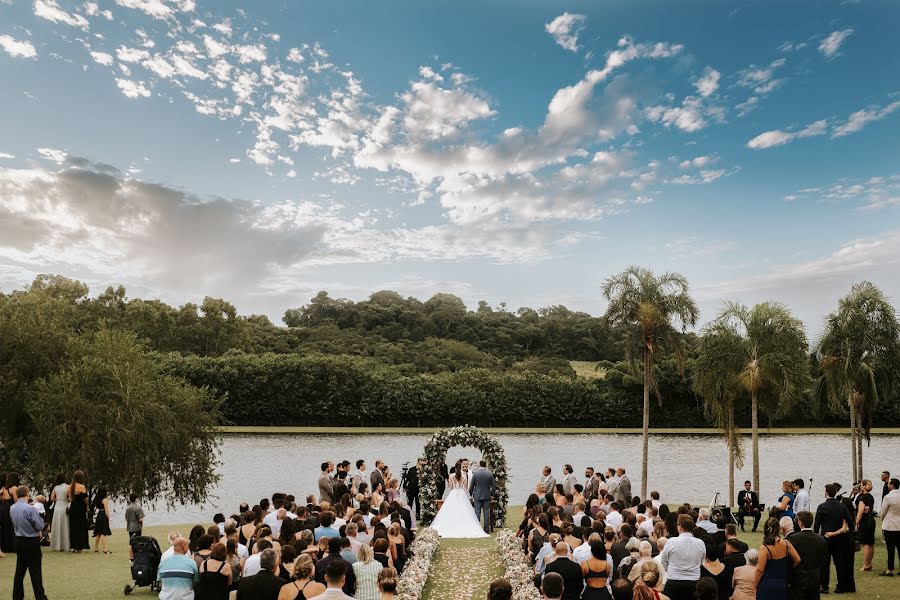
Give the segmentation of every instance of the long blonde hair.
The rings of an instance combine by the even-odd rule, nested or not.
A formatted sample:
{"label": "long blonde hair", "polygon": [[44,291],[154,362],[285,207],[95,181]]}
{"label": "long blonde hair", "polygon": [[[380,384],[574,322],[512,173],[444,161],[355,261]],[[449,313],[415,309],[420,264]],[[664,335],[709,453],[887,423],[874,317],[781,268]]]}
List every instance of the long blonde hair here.
{"label": "long blonde hair", "polygon": [[365,544],[360,547],[358,554],[359,561],[363,564],[367,564],[373,561],[374,557],[374,553],[371,546]]}

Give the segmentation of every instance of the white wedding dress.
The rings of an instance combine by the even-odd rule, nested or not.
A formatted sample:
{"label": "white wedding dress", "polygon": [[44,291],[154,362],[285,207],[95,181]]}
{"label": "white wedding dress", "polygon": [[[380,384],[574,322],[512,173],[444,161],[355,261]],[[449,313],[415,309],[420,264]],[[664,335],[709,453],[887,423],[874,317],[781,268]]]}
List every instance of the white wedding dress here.
{"label": "white wedding dress", "polygon": [[467,472],[459,482],[452,473],[449,480],[450,492],[441,507],[431,525],[443,538],[478,538],[489,537],[478,520],[470,500],[468,490],[468,473]]}

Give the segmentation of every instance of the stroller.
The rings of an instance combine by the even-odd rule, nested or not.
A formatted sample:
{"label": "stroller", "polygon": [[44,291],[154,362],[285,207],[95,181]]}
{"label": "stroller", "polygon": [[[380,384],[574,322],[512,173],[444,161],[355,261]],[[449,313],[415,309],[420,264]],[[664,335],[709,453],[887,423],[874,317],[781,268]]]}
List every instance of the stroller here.
{"label": "stroller", "polygon": [[158,580],[158,571],[162,553],[156,538],[145,536],[136,536],[129,541],[133,557],[131,565],[131,572],[135,585],[125,585],[124,594],[128,595],[138,587],[150,586],[151,591],[160,592],[162,583]]}

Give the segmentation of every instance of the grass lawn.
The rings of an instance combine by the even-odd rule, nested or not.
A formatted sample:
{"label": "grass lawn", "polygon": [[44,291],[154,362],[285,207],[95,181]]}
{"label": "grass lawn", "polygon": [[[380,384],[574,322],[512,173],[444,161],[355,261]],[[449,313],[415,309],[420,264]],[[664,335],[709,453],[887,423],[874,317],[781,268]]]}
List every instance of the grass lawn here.
{"label": "grass lawn", "polygon": [[588,379],[604,379],[606,375],[606,369],[596,369],[597,362],[591,361],[569,361],[570,366],[572,367],[578,377],[582,377]]}
{"label": "grass lawn", "polygon": [[[123,598],[123,586],[131,583],[128,557],[127,536],[123,530],[115,530],[111,540],[112,555],[55,553],[45,548],[43,563],[45,589],[50,600],[71,600]],[[477,600],[485,598],[489,583],[504,573],[497,557],[494,538],[477,540],[443,540],[438,549],[424,593],[424,600]],[[873,572],[859,573],[862,559],[861,553],[856,554],[856,570],[857,598],[895,600],[900,600],[900,577],[884,578],[876,575],[886,568],[886,552],[878,531]],[[0,599],[10,598],[15,564],[15,555],[9,554],[0,561]],[[145,528],[145,533],[154,536],[164,545],[168,531],[177,530],[187,534],[191,525],[178,526],[159,526]],[[762,541],[761,533],[753,534],[746,532],[738,535],[752,547],[758,547]],[[508,526],[517,527],[522,510],[522,506],[510,506]],[[156,598],[147,588],[140,588],[131,594],[136,598]],[[30,585],[26,577],[26,598],[33,598]],[[836,579],[832,573],[832,588]]]}

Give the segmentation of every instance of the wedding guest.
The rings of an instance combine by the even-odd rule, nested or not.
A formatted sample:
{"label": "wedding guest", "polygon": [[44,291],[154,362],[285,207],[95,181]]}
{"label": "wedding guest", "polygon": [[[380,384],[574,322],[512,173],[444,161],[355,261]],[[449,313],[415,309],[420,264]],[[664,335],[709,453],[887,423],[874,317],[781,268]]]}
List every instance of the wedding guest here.
{"label": "wedding guest", "polygon": [[139,501],[139,496],[133,492],[129,497],[130,502],[125,512],[126,528],[130,539],[142,535],[143,522],[145,517],[143,509]]}
{"label": "wedding guest", "polygon": [[321,463],[321,473],[318,480],[319,497],[321,501],[326,501],[330,503],[334,502],[333,480],[330,475],[334,468],[334,463],[329,461]]}
{"label": "wedding guest", "polygon": [[491,582],[488,592],[487,599],[490,600],[511,600],[513,593],[512,587],[509,581],[505,578],[500,578]]}
{"label": "wedding guest", "polygon": [[758,563],[759,553],[756,549],[749,549],[745,555],[746,565],[736,568],[732,577],[732,581],[733,593],[730,600],[756,600],[757,596],[756,591],[756,571]]}
{"label": "wedding guest", "polygon": [[171,555],[161,560],[156,577],[161,583],[161,590],[158,596],[160,600],[194,600],[194,586],[198,579],[198,570],[196,562],[188,555],[188,540],[180,537],[174,540],[172,547],[173,551]]}
{"label": "wedding guest", "polygon": [[331,538],[335,538],[340,537],[339,530],[333,527],[334,517],[334,513],[327,511],[320,514],[319,520],[321,525],[314,530],[315,538],[317,542],[324,537]]}
{"label": "wedding guest", "polygon": [[[233,530],[233,535],[226,534],[226,562],[230,565],[232,578],[231,588],[235,590],[241,578],[245,560],[248,556],[247,549],[237,542],[237,536],[236,531],[232,525],[229,529]],[[225,531],[229,531],[228,526]],[[243,555],[241,549],[241,548],[243,548]]]}
{"label": "wedding guest", "polygon": [[85,483],[85,475],[82,470],[78,470],[74,473],[72,482],[69,487],[69,497],[70,501],[69,512],[69,523],[70,547],[72,551],[79,553],[90,548],[88,537],[88,522],[87,518],[89,507],[87,489]]}
{"label": "wedding guest", "polygon": [[624,467],[619,467],[616,471],[616,476],[618,480],[614,494],[614,498],[623,506],[627,506],[632,498],[631,491],[631,483],[629,478],[627,475]]}
{"label": "wedding guest", "polygon": [[380,600],[394,600],[397,591],[398,581],[398,575],[395,569],[391,567],[386,567],[379,572],[378,579],[378,587],[381,593]]}
{"label": "wedding guest", "polygon": [[717,600],[718,588],[716,583],[712,578],[706,577],[702,577],[698,580],[694,597],[698,600]]}
{"label": "wedding guest", "polygon": [[206,533],[205,533],[198,538],[195,548],[196,548],[193,552],[193,557],[197,564],[198,568],[210,555],[212,551],[212,548],[216,541],[215,537]]}
{"label": "wedding guest", "polygon": [[544,600],[560,600],[563,598],[564,590],[564,582],[562,576],[556,573],[549,573],[541,579],[540,591]]}
{"label": "wedding guest", "polygon": [[790,595],[793,600],[817,600],[820,596],[819,590],[821,574],[821,569],[827,565],[827,547],[824,538],[812,531],[813,515],[808,511],[801,511],[796,518],[801,531],[791,534],[790,543],[795,549],[800,558],[800,563],[791,570],[790,583]]}
{"label": "wedding guest", "polygon": [[24,596],[24,582],[25,572],[29,573],[34,597],[38,600],[46,600],[43,586],[40,541],[44,524],[35,507],[29,504],[29,487],[20,484],[15,491],[16,502],[10,507],[9,517],[14,537],[14,550],[16,554],[16,567],[13,583],[12,596],[13,600],[22,600]]}
{"label": "wedding guest", "polygon": [[384,465],[383,460],[376,460],[375,467],[372,471],[370,475],[370,489],[374,491],[376,487],[376,484],[380,483],[382,490],[384,487],[385,481],[382,469],[383,469]]}
{"label": "wedding guest", "polygon": [[232,572],[231,565],[227,559],[227,546],[222,543],[215,543],[212,548],[207,559],[202,562],[198,569],[198,581],[195,589],[196,595],[196,600],[228,600],[229,593],[232,583]]}
{"label": "wedding guest", "polygon": [[802,511],[810,511],[810,498],[809,493],[805,488],[805,482],[801,477],[792,482],[795,497],[793,505],[793,511],[795,515]]}
{"label": "wedding guest", "polygon": [[589,543],[590,556],[580,564],[585,587],[581,597],[585,600],[608,600],[610,596],[607,586],[608,579],[611,575],[612,569],[606,553],[605,546],[596,532]]}
{"label": "wedding guest", "polygon": [[337,559],[329,564],[324,575],[327,587],[326,591],[319,596],[323,600],[348,600],[352,597],[345,593],[347,586],[347,566],[344,561]]}
{"label": "wedding guest", "polygon": [[699,509],[698,514],[698,519],[695,526],[701,527],[710,534],[715,534],[718,528],[714,523],[710,521],[710,510],[704,507]]}
{"label": "wedding guest", "polygon": [[887,576],[894,576],[895,570],[895,555],[900,549],[900,479],[892,477],[889,481],[889,491],[883,498],[880,514],[882,519],[882,529],[885,540],[887,556],[887,569],[880,575]]}
{"label": "wedding guest", "polygon": [[672,600],[692,600],[700,575],[700,567],[706,555],[706,547],[704,543],[693,536],[694,521],[688,514],[683,514],[678,517],[677,527],[678,537],[669,539],[660,555],[660,562],[667,576],[665,592]]}
{"label": "wedding guest", "polygon": [[782,494],[778,500],[778,509],[781,513],[781,516],[786,516],[793,519],[794,515],[793,507],[794,501],[794,490],[792,482],[788,481],[783,481],[782,486]]}
{"label": "wedding guest", "polygon": [[69,521],[68,515],[69,505],[69,491],[65,474],[61,473],[56,476],[55,482],[50,495],[50,501],[53,507],[53,514],[51,522],[51,548],[55,551],[66,552],[70,551]]}
{"label": "wedding guest", "polygon": [[256,574],[242,579],[237,589],[236,600],[277,600],[285,581],[275,576],[278,569],[278,561],[276,553],[273,549],[269,548],[260,553],[260,571]]}
{"label": "wedding guest", "polygon": [[[543,485],[544,493],[553,492],[556,487],[556,481],[552,474],[552,468],[548,465],[543,468],[541,480],[540,478],[538,485]],[[539,491],[538,494],[544,496]]]}
{"label": "wedding guest", "polygon": [[634,600],[669,600],[669,597],[659,591],[662,586],[660,578],[661,572],[658,564],[654,561],[650,561],[641,565],[638,576],[633,589],[633,596]]}
{"label": "wedding guest", "polygon": [[278,596],[278,600],[307,600],[320,595],[326,590],[326,586],[314,580],[314,570],[315,566],[312,558],[305,554],[301,554],[294,563],[294,569],[292,575],[292,580],[281,588]]}
{"label": "wedding guest", "polygon": [[701,566],[701,577],[707,577],[715,581],[718,590],[717,595],[718,600],[728,600],[732,593],[731,580],[732,574],[726,566],[719,560],[717,547],[714,542],[706,543],[706,556]]}
{"label": "wedding guest", "polygon": [[881,481],[883,482],[882,493],[882,502],[890,491],[890,471],[883,471],[881,475]]}
{"label": "wedding guest", "polygon": [[[819,505],[816,511],[814,525],[814,531],[823,535],[826,539],[829,561],[834,561],[837,578],[836,590],[840,593],[854,593],[856,588],[854,578],[853,555],[854,545],[851,536],[854,521],[845,505],[836,499],[837,489],[834,483],[825,485],[826,501]],[[821,581],[822,592],[828,590],[830,577],[830,567],[822,568]]]}
{"label": "wedding guest", "polygon": [[11,509],[17,501],[16,495],[19,484],[19,477],[17,473],[9,473],[2,476],[2,487],[0,487],[0,552],[15,552],[15,537],[14,528],[11,517]]}
{"label": "wedding guest", "polygon": [[569,546],[564,542],[561,541],[556,544],[555,551],[556,555],[553,561],[546,566],[544,577],[552,573],[557,573],[563,578],[563,589],[562,600],[578,600],[581,596],[584,582],[582,574],[582,569],[573,561],[569,558]]}
{"label": "wedding guest", "polygon": [[373,558],[381,564],[383,568],[393,568],[393,563],[389,551],[389,541],[383,537],[374,540],[372,545],[374,554]]}
{"label": "wedding guest", "polygon": [[356,590],[354,596],[357,600],[379,600],[380,594],[378,587],[378,577],[383,568],[380,562],[376,561],[371,547],[367,545],[360,548],[358,560],[352,564],[352,567],[356,581]]}
{"label": "wedding guest", "polygon": [[759,549],[759,556],[756,571],[756,584],[757,596],[761,598],[787,598],[788,578],[791,567],[797,566],[800,562],[800,558],[792,544],[782,538],[779,522],[774,518],[769,518],[764,525],[763,544]]}
{"label": "wedding guest", "polygon": [[871,493],[873,485],[870,480],[866,479],[861,482],[861,493],[855,498],[855,525],[857,533],[857,538],[860,543],[863,555],[863,565],[861,571],[871,571],[874,553],[875,533],[875,499]]}
{"label": "wedding guest", "polygon": [[94,514],[94,528],[93,532],[94,542],[94,552],[98,553],[101,549],[105,555],[110,553],[108,542],[108,537],[112,535],[109,518],[110,512],[108,495],[105,487],[99,487],[92,506],[92,511]]}

